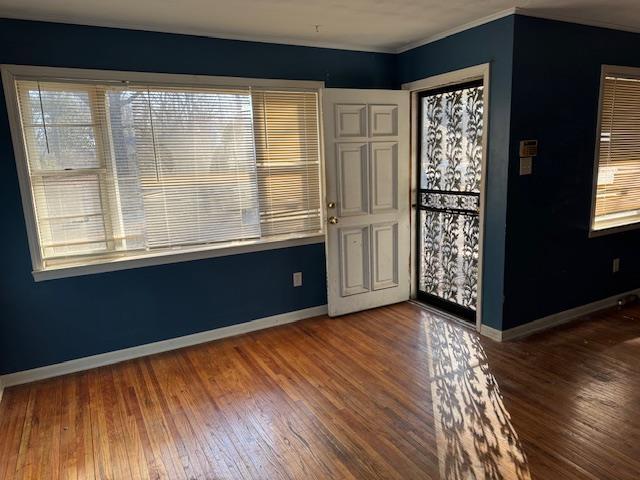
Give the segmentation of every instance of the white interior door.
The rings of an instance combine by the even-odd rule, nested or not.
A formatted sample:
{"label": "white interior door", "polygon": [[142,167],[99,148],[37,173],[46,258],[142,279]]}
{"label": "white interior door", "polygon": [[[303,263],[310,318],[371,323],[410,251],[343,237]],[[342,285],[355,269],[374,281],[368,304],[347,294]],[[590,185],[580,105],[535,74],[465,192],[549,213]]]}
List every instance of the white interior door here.
{"label": "white interior door", "polygon": [[327,233],[328,305],[329,314],[334,316],[407,300],[410,292],[409,274],[410,270],[409,125],[409,91],[334,89],[324,89],[323,94],[323,117],[326,167]]}

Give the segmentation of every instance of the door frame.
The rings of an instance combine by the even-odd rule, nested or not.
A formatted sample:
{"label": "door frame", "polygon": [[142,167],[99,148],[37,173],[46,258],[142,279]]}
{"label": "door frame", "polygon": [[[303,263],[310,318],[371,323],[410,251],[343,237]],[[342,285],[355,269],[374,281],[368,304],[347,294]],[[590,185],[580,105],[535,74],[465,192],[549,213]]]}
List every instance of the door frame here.
{"label": "door frame", "polygon": [[483,84],[483,105],[482,172],[480,188],[479,237],[479,246],[476,313],[476,330],[480,332],[482,323],[483,280],[486,190],[489,127],[490,85],[490,63],[485,63],[449,72],[402,84],[401,89],[410,91],[410,132],[411,138],[410,142],[411,202],[410,217],[411,246],[410,257],[411,261],[410,292],[411,298],[415,299],[417,295],[417,242],[415,241],[418,231],[416,202],[418,185],[418,150],[417,146],[419,127],[419,94],[428,91],[473,81],[482,80]]}

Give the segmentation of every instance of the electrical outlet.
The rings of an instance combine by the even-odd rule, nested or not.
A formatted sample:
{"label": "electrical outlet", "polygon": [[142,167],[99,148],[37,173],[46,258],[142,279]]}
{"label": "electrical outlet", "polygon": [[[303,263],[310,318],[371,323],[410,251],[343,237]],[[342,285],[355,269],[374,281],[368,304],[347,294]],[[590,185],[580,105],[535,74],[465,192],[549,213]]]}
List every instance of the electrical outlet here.
{"label": "electrical outlet", "polygon": [[302,286],[303,282],[302,277],[302,272],[296,272],[294,273],[293,274],[293,285],[294,287],[298,287]]}
{"label": "electrical outlet", "polygon": [[612,265],[612,269],[613,273],[615,273],[619,272],[620,268],[620,258],[614,258],[613,261]]}

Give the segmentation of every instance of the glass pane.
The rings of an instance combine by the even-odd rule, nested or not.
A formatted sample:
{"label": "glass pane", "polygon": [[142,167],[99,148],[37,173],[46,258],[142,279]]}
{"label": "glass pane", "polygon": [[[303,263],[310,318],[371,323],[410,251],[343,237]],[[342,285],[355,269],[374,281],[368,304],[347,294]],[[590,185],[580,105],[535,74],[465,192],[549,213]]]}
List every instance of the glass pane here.
{"label": "glass pane", "polygon": [[475,310],[477,293],[477,274],[479,250],[479,216],[458,214],[437,211],[421,210],[420,215],[421,235],[420,242],[421,262],[420,269],[419,290],[428,293],[470,309]]}
{"label": "glass pane", "polygon": [[602,109],[600,113],[600,141],[597,178],[597,186],[595,194],[595,214],[592,223],[593,230],[601,230],[629,225],[640,221],[640,118],[638,114],[640,107],[640,83],[634,78],[613,77],[607,76],[604,82],[602,96]]}
{"label": "glass pane", "polygon": [[113,147],[125,228],[128,233],[136,231],[143,232],[147,247],[152,248],[228,241],[260,237],[257,181],[250,94],[216,90],[168,89],[112,90],[107,94]]}
{"label": "glass pane", "polygon": [[43,170],[51,171],[68,170],[100,167],[100,163],[97,155],[95,137],[93,127],[59,126],[48,126],[46,127],[25,127],[25,134],[29,159],[32,170],[38,171]]}
{"label": "glass pane", "polygon": [[41,245],[44,258],[91,253],[104,250],[106,246],[106,239],[99,180],[97,175],[71,175],[73,176],[34,179],[33,187],[37,214]]}
{"label": "glass pane", "polygon": [[482,168],[483,102],[483,86],[464,86],[455,90],[432,94],[422,98],[421,166],[419,203],[420,213],[420,267],[419,290],[473,311],[476,307],[479,233],[480,187]]}
{"label": "glass pane", "polygon": [[96,141],[92,115],[91,100],[88,90],[78,90],[73,85],[52,83],[24,82],[21,95],[21,109],[24,116],[24,131],[31,170],[67,170],[99,167],[100,163],[96,148]]}
{"label": "glass pane", "polygon": [[25,124],[43,125],[70,124],[88,124],[92,123],[91,105],[88,90],[75,90],[73,85],[52,83],[40,84],[36,82],[21,82],[27,105],[23,105],[23,112]]}
{"label": "glass pane", "polygon": [[262,230],[264,235],[274,235],[286,233],[320,230],[320,201],[318,195],[319,175],[318,171],[303,164],[287,166],[259,167],[258,172],[259,176],[260,198],[262,205]]}
{"label": "glass pane", "polygon": [[482,159],[483,107],[482,85],[423,97],[422,104],[421,187],[427,189],[480,192],[480,186]]}
{"label": "glass pane", "polygon": [[306,92],[253,90],[252,94],[254,127],[262,228],[263,235],[275,235],[291,233],[317,232],[321,230],[319,183],[320,175],[319,142],[317,104],[318,99],[316,92]]}

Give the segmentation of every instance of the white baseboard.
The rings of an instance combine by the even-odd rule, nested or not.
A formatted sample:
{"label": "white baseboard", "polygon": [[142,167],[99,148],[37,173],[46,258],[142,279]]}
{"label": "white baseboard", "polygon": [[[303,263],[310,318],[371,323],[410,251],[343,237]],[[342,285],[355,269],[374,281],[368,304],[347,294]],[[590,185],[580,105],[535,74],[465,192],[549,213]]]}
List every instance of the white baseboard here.
{"label": "white baseboard", "polygon": [[1,378],[0,379],[0,403],[2,400],[4,389],[4,384]]}
{"label": "white baseboard", "polygon": [[489,338],[495,341],[499,342],[503,340],[502,336],[503,332],[497,329],[488,326],[483,324],[480,328],[480,334]]}
{"label": "white baseboard", "polygon": [[623,297],[629,295],[640,295],[640,288],[622,293],[584,305],[567,310],[538,319],[523,325],[502,331],[483,325],[480,333],[496,341],[505,341],[518,339],[547,329],[561,325],[581,317],[616,305],[618,300]]}
{"label": "white baseboard", "polygon": [[36,381],[116,363],[140,357],[172,350],[228,337],[294,322],[307,318],[324,315],[327,313],[327,305],[323,305],[258,319],[244,323],[229,326],[189,335],[91,356],[72,360],[61,363],[13,373],[0,376],[0,398],[2,394],[1,386],[7,387]]}

